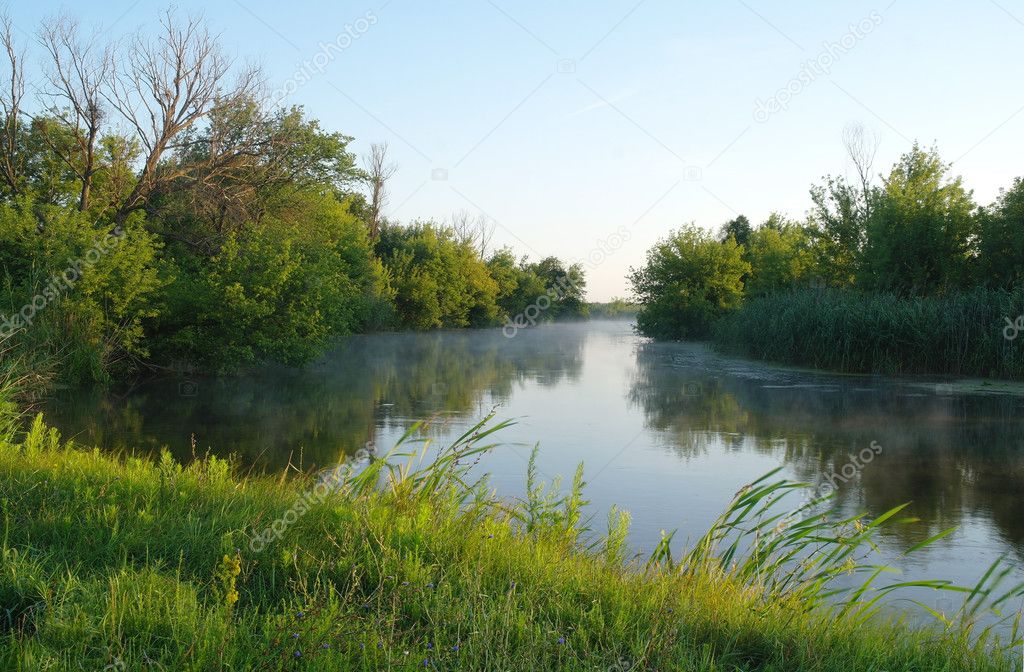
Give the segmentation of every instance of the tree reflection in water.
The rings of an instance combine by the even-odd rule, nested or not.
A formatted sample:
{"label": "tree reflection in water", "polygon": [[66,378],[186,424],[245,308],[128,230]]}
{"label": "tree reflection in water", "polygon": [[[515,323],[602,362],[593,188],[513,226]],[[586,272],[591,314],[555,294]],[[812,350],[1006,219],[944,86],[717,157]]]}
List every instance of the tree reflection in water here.
{"label": "tree reflection in water", "polygon": [[628,396],[642,411],[647,425],[659,433],[663,445],[687,460],[714,450],[753,451],[779,458],[798,479],[819,484],[827,474],[839,473],[854,455],[877,440],[883,452],[846,485],[838,478],[840,504],[877,515],[901,503],[912,501],[912,514],[922,519],[921,525],[891,527],[899,546],[906,548],[943,529],[964,524],[978,518],[991,520],[1018,554],[1024,558],[1024,448],[1024,398],[1012,395],[954,393],[948,385],[865,377],[849,377],[789,370],[717,356],[699,344],[643,343],[637,348],[636,367]]}

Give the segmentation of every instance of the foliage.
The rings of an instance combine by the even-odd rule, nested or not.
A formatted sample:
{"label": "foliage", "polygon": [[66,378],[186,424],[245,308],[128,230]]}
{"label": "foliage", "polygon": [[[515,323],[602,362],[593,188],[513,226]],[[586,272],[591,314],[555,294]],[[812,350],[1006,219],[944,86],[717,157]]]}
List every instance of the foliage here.
{"label": "foliage", "polygon": [[976,280],[982,284],[995,287],[1007,288],[1024,285],[1024,179],[1016,178],[1010,190],[1004,190],[995,204],[979,213],[979,245],[977,267],[979,275]]}
{"label": "foliage", "polygon": [[613,297],[610,302],[600,303],[589,303],[589,317],[592,319],[619,319],[636,316],[639,310],[640,306],[621,297]]}
{"label": "foliage", "polygon": [[[1024,305],[1019,296],[1024,276],[1024,180],[1018,178],[989,208],[977,208],[971,194],[934,149],[926,150],[915,144],[892,168],[879,186],[872,185],[865,170],[859,187],[838,176],[810,188],[812,205],[805,222],[794,222],[775,212],[758,228],[748,232],[742,216],[726,224],[720,236],[724,248],[736,248],[737,234],[747,241],[739,250],[750,271],[740,274],[741,286],[730,280],[732,300],[693,316],[691,302],[696,285],[733,277],[709,264],[697,264],[699,246],[691,242],[675,248],[663,241],[649,252],[647,267],[630,275],[636,294],[643,303],[638,323],[641,333],[661,338],[703,337],[713,322],[716,342],[730,351],[777,361],[850,371],[886,373],[940,373],[1023,378],[1024,369],[1012,339],[1004,337],[1004,328],[1014,328]],[[682,258],[694,260],[686,282],[674,280],[665,268],[683,267]]]}
{"label": "foliage", "polygon": [[[0,89],[0,311],[17,311],[43,292],[46,309],[21,328],[3,328],[11,358],[50,367],[33,380],[72,385],[121,378],[142,370],[227,371],[269,360],[294,365],[308,363],[343,335],[374,329],[491,326],[524,295],[560,288],[551,316],[585,314],[583,270],[551,258],[515,269],[525,282],[503,276],[503,306],[498,303],[499,287],[483,258],[492,233],[485,220],[474,241],[433,224],[389,225],[387,239],[376,239],[392,167],[384,155],[374,176],[357,167],[351,136],[325,128],[301,107],[274,107],[262,97],[259,67],[234,65],[203,20],[166,11],[151,28],[106,44],[85,33],[73,17],[63,14],[40,23],[37,46],[42,49],[43,69],[29,76],[13,23],[0,21],[8,83]],[[117,245],[64,290],[54,290],[50,278],[114,232]],[[25,91],[38,92],[32,104]]]}
{"label": "foliage", "polygon": [[2,313],[15,322],[11,344],[33,357],[53,357],[61,362],[61,376],[69,382],[101,382],[133,368],[138,359],[149,354],[143,331],[144,320],[156,314],[163,283],[157,273],[158,240],[144,229],[141,213],[129,218],[120,228],[114,230],[73,209],[44,206],[25,200],[10,204],[0,204],[0,267],[3,273]]}
{"label": "foliage", "polygon": [[645,267],[632,269],[629,278],[635,295],[643,305],[638,316],[638,327],[642,333],[659,338],[677,339],[707,337],[714,321],[728,311],[740,306],[743,296],[742,277],[751,270],[750,264],[742,259],[743,250],[731,237],[720,243],[703,229],[690,224],[660,241],[648,252]]}
{"label": "foliage", "polygon": [[971,244],[976,235],[975,203],[959,177],[949,178],[948,169],[935,150],[926,151],[915,145],[894,167],[886,181],[867,222],[863,270],[858,283],[866,289],[903,292],[925,295],[965,286],[969,277],[967,266],[972,253]]}
{"label": "foliage", "polygon": [[207,260],[183,254],[168,260],[174,280],[168,291],[168,310],[153,327],[163,358],[206,369],[236,368],[269,359],[290,364],[301,364],[315,358],[335,337],[360,330],[370,317],[370,313],[387,291],[382,267],[372,256],[364,226],[330,195],[308,201],[299,226],[290,221],[269,217],[238,232],[229,234],[217,255]]}
{"label": "foliage", "polygon": [[429,222],[418,222],[406,227],[392,225],[383,227],[376,245],[376,251],[389,275],[395,291],[395,309],[401,324],[412,329],[430,329],[489,325],[495,322],[497,315],[496,299],[498,288],[473,245],[465,241],[459,241],[452,230]]}
{"label": "foliage", "polygon": [[778,224],[773,220],[750,234],[746,257],[752,269],[745,283],[745,291],[748,296],[756,296],[778,292],[805,284],[812,278],[816,269],[810,243],[805,229],[795,224]]}

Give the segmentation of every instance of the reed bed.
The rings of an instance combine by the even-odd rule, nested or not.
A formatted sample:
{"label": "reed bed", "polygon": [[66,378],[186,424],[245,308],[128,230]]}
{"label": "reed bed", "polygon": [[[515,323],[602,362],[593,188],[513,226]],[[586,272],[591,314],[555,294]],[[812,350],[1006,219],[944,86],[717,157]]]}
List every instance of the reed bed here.
{"label": "reed bed", "polygon": [[1024,291],[980,289],[929,297],[907,297],[894,294],[862,293],[850,290],[802,290],[750,299],[740,309],[724,318],[715,326],[714,341],[725,352],[771,361],[845,372],[888,374],[935,374],[999,378],[1015,380],[1024,379],[1024,332],[1017,327],[1024,327]]}
{"label": "reed bed", "polygon": [[[873,537],[882,525],[909,524],[897,509],[877,519],[831,517],[826,500],[793,508],[784,496],[808,487],[769,476],[742,489],[719,521],[691,548],[676,547],[670,533],[649,559],[632,558],[625,544],[628,516],[614,510],[600,533],[585,518],[583,468],[566,489],[541,483],[531,465],[522,499],[499,499],[474,466],[486,452],[497,449],[501,424],[489,418],[439,452],[418,441],[418,426],[388,455],[322,474],[283,474],[275,478],[238,476],[229,463],[210,456],[183,467],[166,455],[160,461],[102,454],[64,441],[38,417],[26,436],[0,442],[0,512],[3,521],[0,572],[0,668],[15,670],[442,670],[929,671],[1006,671],[1012,669],[1010,647],[1021,644],[1016,628],[1000,639],[975,627],[980,614],[1006,609],[1020,594],[1020,587],[1004,586],[999,566],[972,589],[929,581],[928,589],[965,591],[964,610],[916,629],[876,610],[883,597],[897,587],[872,560]],[[836,577],[866,576],[854,587],[837,588]]]}

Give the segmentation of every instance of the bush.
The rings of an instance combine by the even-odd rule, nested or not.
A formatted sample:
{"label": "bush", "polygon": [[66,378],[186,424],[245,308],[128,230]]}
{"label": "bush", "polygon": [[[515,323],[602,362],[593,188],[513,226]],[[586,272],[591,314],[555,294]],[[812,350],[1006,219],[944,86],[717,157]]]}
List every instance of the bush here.
{"label": "bush", "polygon": [[491,325],[497,321],[497,285],[472,244],[456,240],[453,230],[431,223],[417,223],[408,227],[385,226],[375,247],[395,289],[395,307],[400,325],[414,329],[428,329]]}
{"label": "bush", "polygon": [[292,364],[306,363],[321,353],[333,338],[362,329],[385,293],[386,284],[381,266],[372,256],[363,225],[334,199],[323,199],[301,229],[272,217],[228,237],[218,254],[208,260],[184,254],[167,260],[174,281],[169,289],[168,308],[156,331],[165,335],[160,347],[164,358],[207,369],[224,370],[257,363],[266,359]]}
{"label": "bush", "polygon": [[634,293],[643,305],[637,317],[639,332],[649,336],[668,339],[701,338],[708,336],[714,321],[727,312],[739,308],[743,298],[743,276],[751,271],[750,264],[742,259],[743,248],[731,237],[720,243],[708,232],[693,225],[689,225],[663,239],[648,251],[646,265],[640,269],[632,269],[629,277]]}
{"label": "bush", "polygon": [[145,230],[142,213],[133,214],[118,230],[75,211],[59,208],[35,208],[32,203],[0,204],[0,268],[4,269],[0,332],[11,337],[10,345],[37,360],[52,358],[59,363],[59,380],[71,384],[108,380],[133,368],[136,361],[148,354],[143,331],[144,320],[154,315],[162,284],[157,271],[157,255],[161,245]]}

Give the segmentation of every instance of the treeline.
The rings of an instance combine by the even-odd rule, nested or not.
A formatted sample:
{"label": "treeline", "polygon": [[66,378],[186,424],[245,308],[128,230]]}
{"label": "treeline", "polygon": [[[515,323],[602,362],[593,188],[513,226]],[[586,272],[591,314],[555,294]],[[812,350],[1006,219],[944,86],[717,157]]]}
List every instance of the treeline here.
{"label": "treeline", "polygon": [[406,226],[384,218],[388,179],[396,172],[381,144],[360,162],[351,149],[352,138],[323,128],[300,107],[270,107],[261,71],[234,66],[202,22],[168,11],[155,34],[140,34],[105,45],[67,15],[43,22],[34,42],[44,61],[41,73],[29,80],[26,45],[20,43],[8,18],[0,26],[6,69],[0,95],[0,359],[65,383],[105,381],[145,369],[226,370],[270,360],[293,364],[310,361],[340,335],[369,330],[489,326],[512,320],[541,296],[549,297],[541,321],[585,313],[583,268],[550,258],[532,262],[507,250],[488,251],[493,225],[461,213],[444,222],[418,221]]}
{"label": "treeline", "polygon": [[878,145],[860,127],[851,127],[844,138],[858,178],[828,176],[810,191],[812,206],[803,220],[795,221],[775,213],[758,227],[741,215],[723,226],[717,236],[691,224],[668,236],[649,251],[645,266],[631,271],[630,282],[643,307],[638,318],[640,332],[660,339],[711,338],[727,350],[773,360],[847,371],[897,373],[942,373],[1024,378],[1024,359],[1006,329],[1024,310],[1024,180],[1016,179],[992,204],[980,206],[936,150],[915,145],[879,180],[873,179],[872,161]]}

